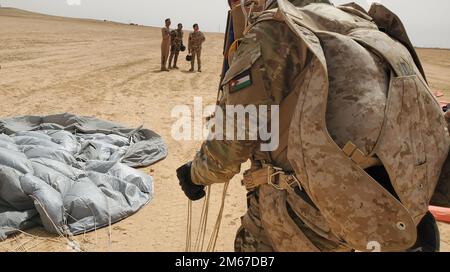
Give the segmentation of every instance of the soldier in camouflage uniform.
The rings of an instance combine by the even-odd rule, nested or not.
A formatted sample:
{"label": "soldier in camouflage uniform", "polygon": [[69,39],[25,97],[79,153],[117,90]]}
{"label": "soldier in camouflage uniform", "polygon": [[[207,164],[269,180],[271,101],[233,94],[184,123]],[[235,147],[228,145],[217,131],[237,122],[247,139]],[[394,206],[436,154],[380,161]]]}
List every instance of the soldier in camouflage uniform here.
{"label": "soldier in camouflage uniform", "polygon": [[189,36],[188,50],[190,55],[192,55],[191,62],[191,69],[188,71],[192,72],[194,71],[195,59],[197,58],[198,67],[198,71],[201,72],[201,59],[202,45],[205,41],[206,40],[204,35],[199,29],[198,23],[193,25],[194,30]]}
{"label": "soldier in camouflage uniform", "polygon": [[[297,117],[292,110],[282,114],[286,104],[298,102],[293,94],[297,86],[308,87],[318,83],[310,80],[316,64],[314,46],[321,45],[307,29],[301,27],[303,40],[279,17],[279,13],[273,11],[271,19],[265,19],[264,12],[240,42],[239,47],[233,55],[230,67],[222,82],[224,94],[218,106],[233,105],[280,105],[280,147],[274,152],[260,152],[261,141],[211,140],[204,142],[193,161],[179,168],[177,173],[182,189],[190,200],[197,200],[205,197],[204,186],[228,182],[241,171],[241,164],[251,159],[251,169],[244,174],[244,184],[248,185],[257,179],[260,170],[264,170],[283,169],[280,176],[295,177],[279,193],[268,184],[260,183],[256,186],[247,186],[248,192],[247,199],[248,209],[235,239],[235,251],[242,252],[294,251],[337,251],[368,250],[352,239],[354,235],[371,232],[372,226],[361,227],[354,234],[344,231],[354,227],[353,216],[359,216],[365,221],[371,221],[363,215],[371,212],[370,205],[366,209],[359,209],[353,214],[340,214],[348,222],[338,221],[338,225],[333,220],[333,209],[320,209],[324,202],[333,204],[333,189],[336,193],[341,189],[345,192],[347,185],[331,183],[330,177],[331,194],[319,199],[309,191],[308,184],[296,178],[305,175],[295,170],[288,149],[288,135],[291,142],[289,124]],[[334,120],[353,104],[362,101],[361,97],[345,94],[350,88],[361,88],[365,94],[374,94],[363,106],[379,99],[384,106],[389,88],[389,64],[371,51],[364,52],[372,64],[355,62],[348,71],[348,60],[338,52],[345,52],[345,47],[335,48],[331,47],[324,51],[329,59],[330,87],[328,103],[327,124],[334,141],[346,152],[348,135],[338,129],[344,125]],[[296,7],[310,7],[303,12],[312,14],[309,18],[320,27],[337,27],[336,20],[324,21],[317,21],[315,10],[323,10],[332,16],[343,11],[351,13],[351,18],[361,25],[370,24],[371,18],[356,5],[334,9],[327,0],[291,0]],[[384,184],[385,172],[370,172],[381,164],[378,160],[371,160],[362,155],[365,159],[350,158],[387,189],[382,194],[395,194],[389,184]],[[444,120],[441,115],[435,124],[442,142],[436,143],[442,148],[438,152],[439,158],[436,164],[438,174],[448,153],[450,142],[448,135],[442,136]],[[346,122],[363,124],[365,130],[369,127],[379,133],[383,119],[367,113],[350,116]],[[400,233],[392,238],[400,244],[386,245],[387,249],[408,250],[415,242],[413,233],[407,242],[400,242]],[[362,85],[349,86],[345,80],[357,71],[363,71],[367,77]],[[241,89],[236,89],[232,82],[245,73],[251,75],[250,84]],[[328,168],[338,173],[342,170],[319,162],[323,158],[317,158],[318,169],[314,174]],[[392,225],[401,233],[407,228],[410,221],[405,220]],[[266,3],[266,9],[276,8],[278,4],[286,5],[287,0],[279,0]],[[351,193],[351,202],[359,201],[358,194],[363,198],[366,191],[361,187],[360,192]],[[337,200],[340,195],[336,195],[334,203],[339,210],[343,205]],[[411,224],[420,225],[423,214]],[[419,64],[414,73],[421,77]],[[267,215],[262,214],[263,207],[266,211],[275,210]],[[365,148],[374,144],[367,140]],[[369,112],[378,110],[369,105]],[[365,241],[367,237],[355,236]],[[347,74],[340,71],[341,65]],[[376,224],[386,221],[381,218]],[[278,194],[283,198],[271,197]],[[307,114],[321,114],[314,111]],[[312,130],[318,127],[305,127]],[[359,134],[354,127],[353,133]],[[366,85],[373,88],[364,89]],[[377,237],[384,234],[376,233]],[[409,64],[414,65],[412,59]],[[285,202],[276,202],[281,199]]]}
{"label": "soldier in camouflage uniform", "polygon": [[[180,50],[181,52],[181,48],[183,45],[183,30],[182,32],[183,27],[181,23],[179,23],[177,29],[172,31],[171,32],[171,51],[169,59],[169,69],[179,69],[177,66],[177,62],[179,55]],[[173,60],[173,64],[172,66],[172,62]]]}

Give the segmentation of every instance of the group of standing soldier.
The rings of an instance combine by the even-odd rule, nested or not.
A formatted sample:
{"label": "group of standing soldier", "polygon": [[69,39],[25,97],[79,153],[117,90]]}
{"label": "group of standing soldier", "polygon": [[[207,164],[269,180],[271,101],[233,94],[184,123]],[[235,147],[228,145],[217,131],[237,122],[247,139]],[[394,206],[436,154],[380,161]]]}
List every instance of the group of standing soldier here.
{"label": "group of standing soldier", "polygon": [[[180,69],[177,65],[179,55],[180,51],[183,52],[186,48],[183,43],[183,25],[179,23],[176,30],[170,30],[171,20],[166,18],[165,23],[165,27],[162,28],[161,60],[161,71],[168,71],[172,69]],[[189,33],[188,46],[188,55],[187,60],[190,60],[191,66],[190,72],[194,72],[195,60],[197,58],[198,68],[198,72],[201,72],[201,59],[202,43],[206,40],[204,35],[199,29],[198,24],[193,24],[193,32]]]}

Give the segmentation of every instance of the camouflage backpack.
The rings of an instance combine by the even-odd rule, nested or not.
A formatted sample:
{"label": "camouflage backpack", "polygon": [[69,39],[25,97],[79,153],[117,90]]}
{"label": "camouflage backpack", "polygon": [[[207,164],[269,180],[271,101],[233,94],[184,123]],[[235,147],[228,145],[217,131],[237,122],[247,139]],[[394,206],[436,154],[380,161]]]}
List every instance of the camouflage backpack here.
{"label": "camouflage backpack", "polygon": [[[380,4],[374,4],[368,13],[355,4],[336,7],[326,4],[311,4],[298,9],[286,0],[278,0],[278,9],[266,11],[259,16],[257,23],[266,20],[284,21],[313,54],[312,61],[299,78],[290,95],[283,103],[292,103],[290,107],[281,105],[280,118],[293,116],[289,125],[288,146],[288,158],[302,187],[320,213],[302,202],[294,193],[277,191],[269,186],[261,186],[260,193],[262,221],[277,250],[297,250],[297,238],[306,241],[291,222],[268,222],[265,218],[273,218],[274,214],[287,214],[285,202],[289,203],[307,225],[333,239],[337,239],[355,249],[365,251],[371,243],[378,243],[383,251],[405,250],[413,245],[418,237],[416,227],[428,210],[428,206],[437,186],[442,167],[448,155],[450,144],[450,139],[447,127],[438,103],[429,90],[421,64],[401,22],[394,14]],[[307,244],[304,250],[315,250],[314,245]]]}

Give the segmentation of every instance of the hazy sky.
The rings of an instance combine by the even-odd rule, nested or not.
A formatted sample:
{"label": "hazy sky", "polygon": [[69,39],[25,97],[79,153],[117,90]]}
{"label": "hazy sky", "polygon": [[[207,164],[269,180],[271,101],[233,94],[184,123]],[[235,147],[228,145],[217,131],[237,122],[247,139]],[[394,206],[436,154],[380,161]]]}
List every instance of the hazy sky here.
{"label": "hazy sky", "polygon": [[[95,0],[0,0],[0,5],[4,6],[15,7],[32,11],[54,15],[83,18],[103,19],[127,23],[135,23],[154,26],[160,26],[165,18],[170,17],[175,24],[181,21],[189,30],[194,22],[198,22],[204,31],[223,32],[226,22],[227,0]],[[450,0],[381,0],[382,3],[395,12],[401,17],[415,46],[432,47],[441,47],[450,48]],[[353,1],[357,2],[368,9],[371,0],[332,0],[335,5]]]}

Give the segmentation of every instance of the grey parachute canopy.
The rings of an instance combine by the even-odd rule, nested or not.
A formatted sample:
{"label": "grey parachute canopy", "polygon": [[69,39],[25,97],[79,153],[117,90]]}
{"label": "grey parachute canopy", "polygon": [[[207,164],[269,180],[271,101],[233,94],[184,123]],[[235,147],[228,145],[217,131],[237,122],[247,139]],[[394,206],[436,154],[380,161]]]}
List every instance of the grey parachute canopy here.
{"label": "grey parachute canopy", "polygon": [[65,113],[56,115],[15,117],[0,120],[0,240],[17,231],[42,224],[48,232],[66,235],[83,233],[113,223],[130,216],[152,200],[153,196],[153,177],[131,167],[143,167],[151,165],[165,158],[168,151],[163,139],[153,131],[141,127],[134,129],[110,122],[90,117],[83,117]]}

